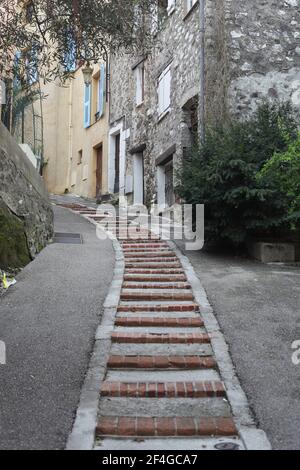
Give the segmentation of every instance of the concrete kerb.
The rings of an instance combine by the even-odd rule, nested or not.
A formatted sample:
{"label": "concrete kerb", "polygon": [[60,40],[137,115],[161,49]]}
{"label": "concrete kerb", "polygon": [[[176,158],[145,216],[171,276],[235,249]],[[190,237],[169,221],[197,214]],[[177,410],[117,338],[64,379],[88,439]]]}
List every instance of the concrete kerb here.
{"label": "concrete kerb", "polygon": [[180,260],[184,269],[188,280],[192,287],[196,302],[200,307],[201,316],[204,321],[207,331],[211,338],[211,342],[215,357],[217,361],[221,376],[225,384],[229,401],[235,421],[237,427],[246,449],[249,450],[271,450],[271,445],[264,431],[257,429],[249,407],[247,398],[241,387],[239,380],[235,374],[234,367],[229,352],[228,347],[212,308],[209,302],[205,291],[189,260],[180,250],[174,242],[169,241],[168,244],[175,252]]}
{"label": "concrete kerb", "polygon": [[92,450],[94,446],[101,386],[105,378],[107,364],[111,347],[111,332],[112,332],[120,296],[125,266],[123,254],[120,244],[117,240],[112,240],[114,250],[116,257],[113,279],[107,296],[104,304],[103,315],[99,326],[96,333],[94,349],[92,355],[82,390],[74,424],[66,446],[66,450]]}

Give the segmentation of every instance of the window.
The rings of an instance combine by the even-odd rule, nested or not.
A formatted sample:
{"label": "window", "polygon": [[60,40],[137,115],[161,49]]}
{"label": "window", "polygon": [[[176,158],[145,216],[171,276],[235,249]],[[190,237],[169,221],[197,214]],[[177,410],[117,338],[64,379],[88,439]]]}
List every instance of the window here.
{"label": "window", "polygon": [[171,99],[170,101],[171,87],[171,72],[170,65],[169,65],[160,76],[158,80],[158,110],[159,116],[163,115],[165,113],[169,110]]}
{"label": "window", "polygon": [[199,0],[185,0],[186,2],[186,13],[188,13],[197,2]]}
{"label": "window", "polygon": [[136,94],[136,106],[140,106],[143,103],[144,99],[145,79],[145,71],[144,62],[143,62],[137,66],[134,71],[135,76]]}
{"label": "window", "polygon": [[90,126],[91,124],[91,85],[84,85],[84,127],[86,128]]}
{"label": "window", "polygon": [[26,78],[27,82],[30,86],[34,84],[38,81],[38,50],[37,46],[33,46],[31,50],[28,50],[24,52],[25,60],[25,70]]}

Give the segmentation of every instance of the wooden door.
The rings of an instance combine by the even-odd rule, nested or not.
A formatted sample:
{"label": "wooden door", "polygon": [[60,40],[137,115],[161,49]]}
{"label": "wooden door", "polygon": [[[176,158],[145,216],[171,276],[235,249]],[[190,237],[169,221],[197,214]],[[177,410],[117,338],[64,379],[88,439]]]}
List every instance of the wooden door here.
{"label": "wooden door", "polygon": [[96,197],[100,197],[102,193],[102,173],[103,155],[102,146],[101,146],[96,149],[96,196]]}

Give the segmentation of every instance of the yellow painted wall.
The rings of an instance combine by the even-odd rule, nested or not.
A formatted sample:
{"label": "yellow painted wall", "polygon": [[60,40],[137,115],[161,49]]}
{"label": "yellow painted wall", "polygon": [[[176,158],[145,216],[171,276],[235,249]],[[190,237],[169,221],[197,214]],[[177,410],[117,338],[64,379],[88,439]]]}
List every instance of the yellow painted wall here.
{"label": "yellow painted wall", "polygon": [[[92,89],[91,126],[85,130],[84,125],[84,83],[81,69],[76,71],[73,79],[63,87],[53,83],[42,86],[42,90],[47,96],[43,103],[44,131],[44,158],[47,163],[44,173],[44,177],[49,191],[56,194],[62,194],[67,190],[72,193],[85,197],[94,198],[96,194],[96,148],[102,144],[103,163],[102,172],[102,193],[106,193],[108,185],[107,180],[107,171],[108,114],[108,103],[106,103],[104,116],[96,122],[95,118],[97,98],[97,78],[99,74],[99,66],[95,66],[94,69]],[[79,151],[82,151],[82,163],[78,164]]]}

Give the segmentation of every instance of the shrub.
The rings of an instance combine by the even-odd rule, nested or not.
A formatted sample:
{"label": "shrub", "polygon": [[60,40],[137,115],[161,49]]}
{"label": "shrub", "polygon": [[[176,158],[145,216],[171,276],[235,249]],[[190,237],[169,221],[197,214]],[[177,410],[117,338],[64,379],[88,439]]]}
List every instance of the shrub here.
{"label": "shrub", "polygon": [[177,192],[187,203],[196,204],[205,204],[205,220],[206,240],[223,240],[238,245],[244,242],[248,236],[259,232],[273,230],[283,225],[286,219],[287,203],[280,190],[271,185],[265,183],[264,178],[257,178],[257,174],[272,157],[275,152],[286,152],[288,147],[288,142],[296,138],[296,124],[290,104],[270,104],[265,101],[252,118],[242,122],[234,121],[221,128],[212,129],[208,130],[205,143],[199,148],[194,150],[189,157],[184,159],[178,170],[178,179]]}
{"label": "shrub", "polygon": [[297,139],[289,142],[287,150],[281,153],[277,152],[272,157],[263,167],[257,176],[258,181],[266,187],[277,189],[282,194],[288,205],[287,209],[288,217],[291,223],[291,229],[294,229],[300,220],[300,133],[298,133]]}

